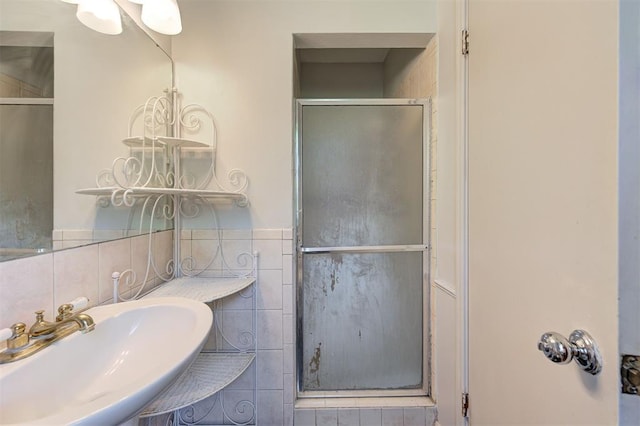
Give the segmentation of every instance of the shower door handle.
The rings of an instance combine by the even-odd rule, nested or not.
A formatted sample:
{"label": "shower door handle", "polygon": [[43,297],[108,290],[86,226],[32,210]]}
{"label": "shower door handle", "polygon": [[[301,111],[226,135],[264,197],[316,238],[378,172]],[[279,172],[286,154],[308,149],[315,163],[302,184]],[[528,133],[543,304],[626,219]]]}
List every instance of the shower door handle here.
{"label": "shower door handle", "polygon": [[602,369],[602,360],[599,349],[591,336],[585,330],[574,330],[567,339],[558,333],[554,332],[548,332],[542,335],[538,344],[538,348],[547,358],[553,362],[561,364],[566,364],[573,360],[577,362],[583,370],[593,375],[597,375]]}

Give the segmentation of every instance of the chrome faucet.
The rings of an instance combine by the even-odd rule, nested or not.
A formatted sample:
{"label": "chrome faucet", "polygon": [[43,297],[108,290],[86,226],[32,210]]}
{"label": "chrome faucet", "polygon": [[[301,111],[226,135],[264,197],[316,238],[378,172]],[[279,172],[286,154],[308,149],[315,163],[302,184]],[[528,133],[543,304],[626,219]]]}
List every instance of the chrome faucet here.
{"label": "chrome faucet", "polygon": [[25,324],[21,323],[14,324],[11,328],[11,335],[6,341],[7,350],[0,352],[0,364],[8,363],[22,359],[34,354],[55,342],[79,330],[82,334],[92,331],[95,327],[94,320],[88,314],[80,312],[73,312],[74,306],[72,303],[62,304],[58,309],[58,315],[53,323],[44,320],[44,310],[35,311],[36,316],[36,320],[27,333]]}

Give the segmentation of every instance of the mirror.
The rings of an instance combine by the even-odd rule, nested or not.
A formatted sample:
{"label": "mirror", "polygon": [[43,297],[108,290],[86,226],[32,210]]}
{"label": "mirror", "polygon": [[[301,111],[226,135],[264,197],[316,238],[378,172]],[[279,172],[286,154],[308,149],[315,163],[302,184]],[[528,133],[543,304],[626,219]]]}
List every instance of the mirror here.
{"label": "mirror", "polygon": [[[140,231],[133,209],[126,207],[101,206],[95,196],[77,194],[76,189],[96,187],[96,177],[101,170],[111,168],[116,157],[129,157],[129,148],[121,141],[128,136],[130,115],[150,97],[162,94],[163,90],[172,87],[172,63],[170,57],[125,13],[121,11],[123,31],[120,35],[105,35],[87,28],[75,18],[76,5],[57,0],[0,0],[0,98],[0,128],[8,130],[0,132],[0,260],[134,235]],[[154,220],[154,229],[169,229],[172,225],[171,220]],[[22,94],[4,90],[6,85],[23,87]],[[47,74],[52,74],[52,83],[47,83]]]}

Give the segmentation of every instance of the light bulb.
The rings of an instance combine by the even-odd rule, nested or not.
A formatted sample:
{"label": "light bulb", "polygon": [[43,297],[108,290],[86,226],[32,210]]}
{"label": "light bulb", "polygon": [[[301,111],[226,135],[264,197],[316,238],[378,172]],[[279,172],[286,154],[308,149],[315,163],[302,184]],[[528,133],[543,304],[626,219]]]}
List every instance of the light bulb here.
{"label": "light bulb", "polygon": [[94,30],[106,34],[114,35],[122,33],[122,26],[119,8],[113,0],[82,0],[78,5],[76,16],[86,26]]}
{"label": "light bulb", "polygon": [[180,33],[182,29],[180,13],[176,0],[154,0],[145,2],[142,7],[141,18],[145,25],[155,31],[163,34],[172,35]]}

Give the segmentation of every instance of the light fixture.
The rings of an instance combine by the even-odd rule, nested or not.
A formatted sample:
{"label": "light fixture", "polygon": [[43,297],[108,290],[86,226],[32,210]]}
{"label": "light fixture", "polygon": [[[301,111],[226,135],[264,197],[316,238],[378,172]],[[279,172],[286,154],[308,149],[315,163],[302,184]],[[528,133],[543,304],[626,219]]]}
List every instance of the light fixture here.
{"label": "light fixture", "polygon": [[[144,3],[144,0],[129,0],[131,3],[142,4]],[[66,0],[62,0],[64,1]]]}
{"label": "light fixture", "polygon": [[142,8],[141,17],[143,23],[148,27],[157,32],[168,35],[176,35],[182,31],[181,18],[177,0],[155,0],[151,1],[144,1]]}
{"label": "light fixture", "polygon": [[122,25],[119,8],[113,0],[79,0],[76,16],[86,26],[96,31],[106,34],[114,35],[122,33]]}

